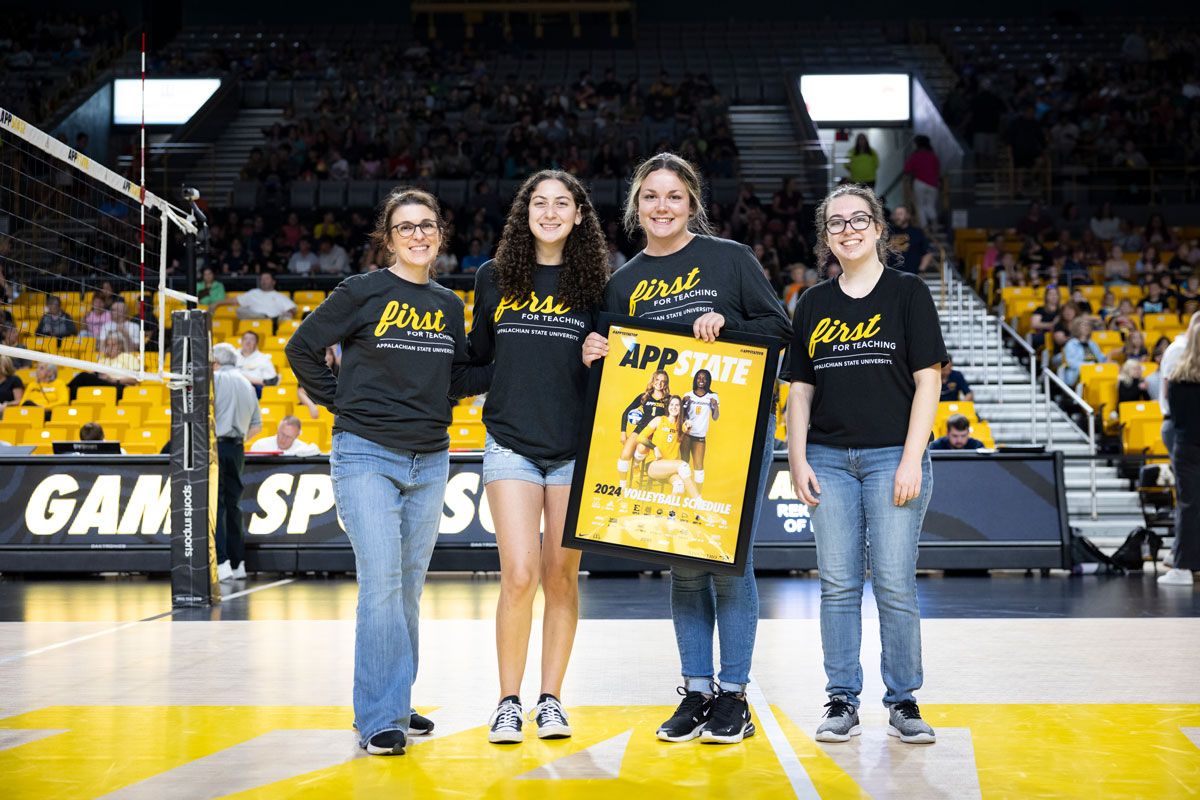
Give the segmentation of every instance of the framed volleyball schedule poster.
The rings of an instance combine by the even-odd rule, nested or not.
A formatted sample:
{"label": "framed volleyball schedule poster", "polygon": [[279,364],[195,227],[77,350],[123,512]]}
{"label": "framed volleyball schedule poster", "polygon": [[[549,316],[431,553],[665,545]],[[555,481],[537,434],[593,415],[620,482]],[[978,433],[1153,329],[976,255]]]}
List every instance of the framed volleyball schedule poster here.
{"label": "framed volleyball schedule poster", "polygon": [[593,363],[583,428],[564,533],[564,546],[658,563],[686,565],[721,573],[743,574],[749,544],[761,459],[772,455],[764,452],[765,430],[781,342],[773,338],[725,331],[716,342],[706,343],[694,337],[690,326],[603,314],[598,328],[609,340],[608,356]]}

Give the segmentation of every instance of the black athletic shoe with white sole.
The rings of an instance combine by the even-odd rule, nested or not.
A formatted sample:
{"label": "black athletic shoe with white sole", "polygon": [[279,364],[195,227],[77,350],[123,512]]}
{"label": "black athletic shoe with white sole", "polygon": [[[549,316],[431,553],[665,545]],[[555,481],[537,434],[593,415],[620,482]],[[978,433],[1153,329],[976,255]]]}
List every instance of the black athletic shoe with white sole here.
{"label": "black athletic shoe with white sole", "polygon": [[754,735],[755,731],[747,701],[744,693],[718,691],[712,703],[711,716],[699,734],[701,742],[707,744],[732,744],[741,742],[744,738]]}
{"label": "black athletic shoe with white sole", "polygon": [[529,716],[538,726],[537,734],[539,739],[560,739],[571,738],[572,732],[567,717],[559,700],[551,694],[546,693],[541,695],[539,702]]}
{"label": "black athletic shoe with white sole", "polygon": [[433,733],[435,725],[431,719],[419,714],[414,709],[410,715],[407,732],[409,736],[427,736]]}
{"label": "black athletic shoe with white sole", "polygon": [[382,756],[401,755],[405,754],[405,749],[407,742],[405,732],[400,730],[388,730],[377,734],[370,739],[365,748],[369,754]]}
{"label": "black athletic shoe with white sole", "polygon": [[488,738],[489,742],[500,744],[513,744],[523,742],[522,718],[523,712],[518,696],[510,696],[504,698],[493,713],[489,721],[490,728]]}
{"label": "black athletic shoe with white sole", "polygon": [[677,693],[683,696],[683,700],[679,704],[672,717],[662,724],[657,731],[657,738],[662,741],[675,742],[689,741],[697,737],[711,715],[713,699],[699,691],[686,691],[684,687],[677,687]]}

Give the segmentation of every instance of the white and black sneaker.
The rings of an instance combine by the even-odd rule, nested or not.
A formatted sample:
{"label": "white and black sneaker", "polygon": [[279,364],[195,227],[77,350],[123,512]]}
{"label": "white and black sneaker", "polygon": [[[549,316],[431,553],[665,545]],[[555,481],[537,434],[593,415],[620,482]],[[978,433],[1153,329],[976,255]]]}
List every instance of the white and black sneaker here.
{"label": "white and black sneaker", "polygon": [[821,723],[816,732],[815,739],[820,742],[837,743],[849,741],[852,736],[861,735],[861,727],[856,707],[845,697],[841,696],[835,696],[826,704],[825,721]]}
{"label": "white and black sneaker", "polygon": [[572,734],[566,715],[559,700],[551,694],[545,693],[541,695],[537,705],[530,715],[530,719],[536,722],[538,727],[537,734],[539,739],[561,739],[570,738]]}
{"label": "white and black sneaker", "polygon": [[430,719],[412,710],[410,713],[407,732],[409,736],[427,736],[433,733],[435,726],[434,722]]}
{"label": "white and black sneaker", "polygon": [[394,729],[378,733],[369,740],[365,747],[368,754],[384,756],[399,755],[405,754],[406,736],[404,731]]}
{"label": "white and black sneaker", "polygon": [[683,687],[677,687],[677,693],[684,697],[671,718],[664,722],[657,731],[657,738],[662,741],[673,742],[689,741],[697,737],[711,715],[713,701],[712,697],[698,691],[688,691]]}
{"label": "white and black sneaker", "polygon": [[522,720],[523,712],[518,695],[504,697],[489,719],[490,732],[487,739],[492,743],[519,743],[523,742]]}
{"label": "white and black sneaker", "polygon": [[699,734],[701,742],[707,744],[732,744],[741,742],[745,738],[754,735],[755,729],[744,693],[718,691],[714,698],[710,717]]}

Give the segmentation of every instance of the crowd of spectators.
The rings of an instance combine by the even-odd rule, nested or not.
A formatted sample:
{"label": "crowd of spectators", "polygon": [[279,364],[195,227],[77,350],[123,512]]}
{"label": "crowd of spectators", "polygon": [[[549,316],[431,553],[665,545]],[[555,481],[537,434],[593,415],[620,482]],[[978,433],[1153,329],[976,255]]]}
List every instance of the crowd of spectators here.
{"label": "crowd of spectators", "polygon": [[[1200,68],[1196,55],[1200,47],[1200,33],[1194,28],[1135,28],[1126,34],[1118,52],[1102,47],[1085,58],[1063,57],[1056,45],[1077,34],[1076,28],[1059,25],[1046,43],[1042,63],[1013,64],[1012,54],[992,56],[947,48],[960,77],[956,87],[942,100],[942,112],[947,122],[974,150],[982,166],[989,164],[1004,145],[1010,148],[1015,169],[1073,166],[1138,170],[1153,166],[1180,166],[1200,161]],[[1004,42],[1003,26],[994,41]]]}

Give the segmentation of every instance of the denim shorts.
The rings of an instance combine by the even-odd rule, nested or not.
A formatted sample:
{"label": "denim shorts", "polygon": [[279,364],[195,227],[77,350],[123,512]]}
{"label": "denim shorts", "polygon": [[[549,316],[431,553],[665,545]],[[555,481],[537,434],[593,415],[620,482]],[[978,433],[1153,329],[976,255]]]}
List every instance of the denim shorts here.
{"label": "denim shorts", "polygon": [[543,486],[571,485],[575,463],[573,459],[563,460],[531,459],[519,454],[497,442],[491,435],[487,433],[483,459],[483,481],[485,485],[495,480],[520,480]]}

